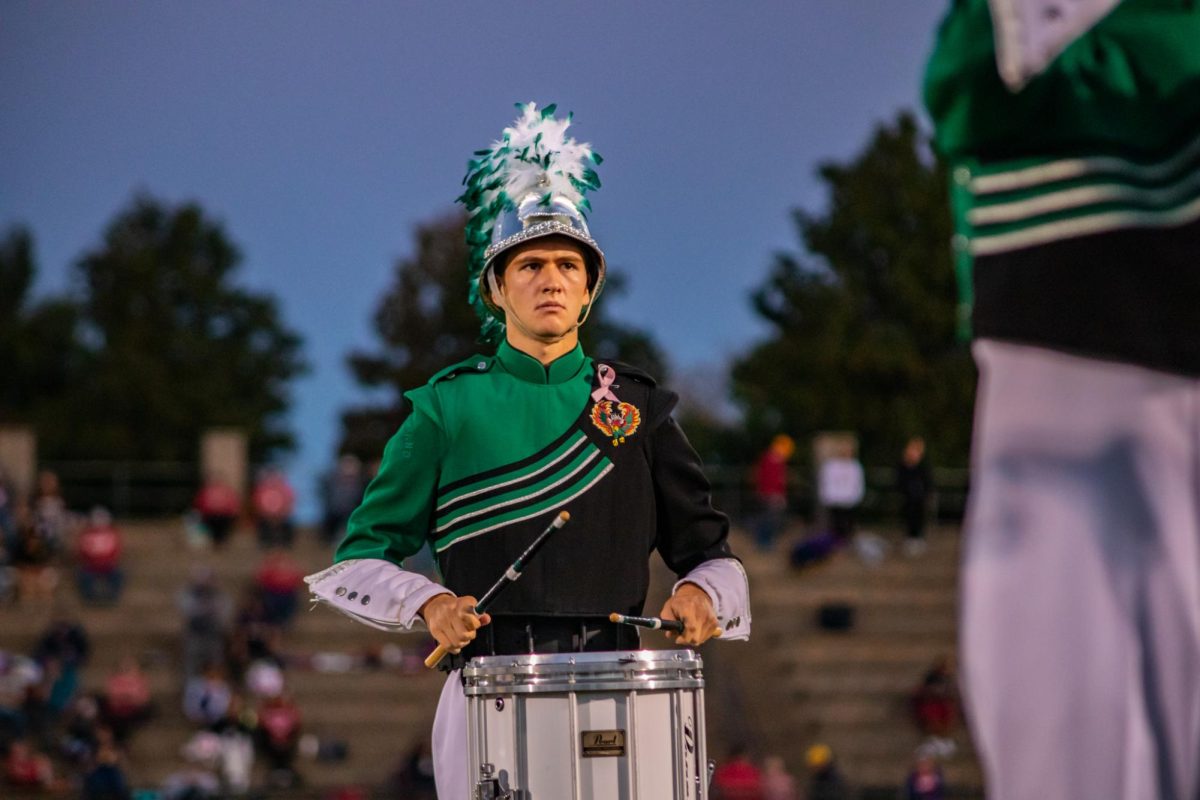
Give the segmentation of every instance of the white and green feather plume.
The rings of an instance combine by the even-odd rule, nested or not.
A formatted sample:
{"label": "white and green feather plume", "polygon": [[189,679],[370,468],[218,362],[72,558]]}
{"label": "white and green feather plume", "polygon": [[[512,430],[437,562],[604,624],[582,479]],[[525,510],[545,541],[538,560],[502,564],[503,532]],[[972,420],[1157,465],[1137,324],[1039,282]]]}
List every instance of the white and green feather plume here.
{"label": "white and green feather plume", "polygon": [[482,298],[479,278],[487,262],[487,249],[493,242],[493,230],[499,217],[506,211],[512,211],[531,194],[539,196],[541,204],[549,204],[552,198],[565,198],[585,216],[590,207],[586,194],[601,185],[594,168],[603,161],[587,143],[579,143],[567,136],[571,115],[561,119],[554,117],[556,107],[553,103],[540,110],[532,103],[516,106],[522,113],[489,149],[476,151],[463,181],[466,188],[458,200],[465,205],[468,213],[466,238],[470,253],[470,301],[483,322],[482,337],[486,342],[496,339],[503,333],[504,322]]}

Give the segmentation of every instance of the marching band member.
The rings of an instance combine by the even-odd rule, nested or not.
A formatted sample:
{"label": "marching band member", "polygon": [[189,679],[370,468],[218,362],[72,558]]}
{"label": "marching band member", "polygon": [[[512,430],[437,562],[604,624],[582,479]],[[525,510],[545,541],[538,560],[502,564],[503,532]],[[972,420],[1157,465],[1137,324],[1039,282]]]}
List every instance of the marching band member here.
{"label": "marching band member", "polygon": [[[672,416],[677,397],[640,369],[583,353],[578,333],[605,284],[605,257],[585,223],[586,194],[600,185],[594,169],[601,158],[565,133],[570,122],[530,103],[497,143],[471,163],[462,200],[469,210],[470,298],[482,321],[484,340],[499,341],[495,352],[452,365],[406,396],[413,410],[387,445],[380,470],[351,519],[333,566],[307,579],[314,597],[372,626],[404,631],[422,625],[453,654],[434,724],[434,765],[440,798],[463,800],[468,796],[466,703],[458,671],[471,656],[637,649],[635,629],[608,621],[609,612],[641,615],[649,584],[648,556],[654,549],[680,578],[659,616],[684,623],[678,644],[700,646],[719,629],[724,639],[748,639],[751,621],[745,572],[728,547],[728,519],[714,508],[699,459]],[[570,510],[571,522],[483,615],[474,614],[475,601],[562,509]],[[405,570],[402,564],[428,544],[436,553],[443,584]]]}
{"label": "marching band member", "polygon": [[942,25],[926,77],[926,96],[941,153],[949,160],[964,314],[971,313],[980,374],[962,583],[962,677],[970,718],[993,800],[1200,797],[1200,448],[1200,268],[1200,5],[1189,0],[956,0]]}

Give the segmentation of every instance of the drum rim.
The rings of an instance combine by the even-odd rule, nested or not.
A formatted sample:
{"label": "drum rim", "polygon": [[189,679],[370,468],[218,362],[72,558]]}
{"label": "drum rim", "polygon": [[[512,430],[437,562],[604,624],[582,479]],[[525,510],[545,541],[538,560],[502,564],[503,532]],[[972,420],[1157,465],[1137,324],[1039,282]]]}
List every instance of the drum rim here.
{"label": "drum rim", "polygon": [[598,665],[610,663],[617,665],[636,663],[659,665],[672,668],[703,668],[702,658],[691,649],[680,648],[661,650],[637,650],[534,654],[517,654],[473,657],[463,668],[464,675],[486,674],[499,668],[506,672],[516,669],[539,671],[544,668],[548,671],[569,667],[594,668]]}
{"label": "drum rim", "polygon": [[607,651],[583,653],[534,654],[476,657],[463,668],[464,691],[468,696],[530,694],[571,692],[642,691],[685,689],[703,689],[702,659],[689,649],[649,651]]}
{"label": "drum rim", "polygon": [[680,678],[642,681],[634,680],[601,681],[593,682],[575,682],[564,680],[547,681],[535,683],[494,683],[486,681],[465,686],[464,692],[467,698],[541,694],[560,694],[574,692],[584,694],[614,692],[648,692],[674,690],[700,690],[704,688],[704,680],[701,676]]}

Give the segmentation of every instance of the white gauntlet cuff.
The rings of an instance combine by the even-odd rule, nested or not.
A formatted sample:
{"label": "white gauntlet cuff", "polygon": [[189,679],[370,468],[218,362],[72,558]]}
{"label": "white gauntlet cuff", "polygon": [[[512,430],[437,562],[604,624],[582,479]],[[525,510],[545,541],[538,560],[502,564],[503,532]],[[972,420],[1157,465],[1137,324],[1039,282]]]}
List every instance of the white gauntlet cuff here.
{"label": "white gauntlet cuff", "polygon": [[338,563],[322,571],[305,577],[313,601],[324,603],[364,624],[386,631],[405,631],[424,628],[424,623],[417,614],[426,601],[439,594],[452,594],[449,590],[420,574],[404,570],[391,562],[380,559],[354,559]]}
{"label": "white gauntlet cuff", "polygon": [[722,629],[721,640],[749,640],[751,625],[748,580],[741,562],[733,558],[721,558],[704,562],[691,571],[673,586],[672,593],[683,583],[693,583],[705,591],[711,598],[718,621]]}

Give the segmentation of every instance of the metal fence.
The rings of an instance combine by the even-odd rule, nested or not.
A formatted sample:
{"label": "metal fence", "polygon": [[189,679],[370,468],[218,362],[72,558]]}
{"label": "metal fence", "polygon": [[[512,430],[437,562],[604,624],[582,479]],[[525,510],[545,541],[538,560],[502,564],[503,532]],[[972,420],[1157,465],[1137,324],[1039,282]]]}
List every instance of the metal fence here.
{"label": "metal fence", "polygon": [[118,516],[145,516],[180,513],[189,506],[198,486],[200,471],[198,462],[71,461],[41,462],[38,468],[51,470],[58,475],[64,496],[72,509],[85,510],[97,505],[105,506]]}
{"label": "metal fence", "polygon": [[[705,471],[712,483],[714,505],[727,513],[736,521],[745,522],[758,512],[752,479],[753,469],[752,465],[709,465]],[[878,523],[898,522],[900,518],[901,497],[895,487],[895,469],[890,467],[865,467],[866,491],[858,516],[860,520]],[[930,519],[940,522],[960,522],[965,512],[969,480],[969,470],[953,468],[933,468],[934,488],[931,500]],[[802,518],[811,520],[819,517],[815,483],[812,474],[794,467],[789,473],[789,512]]]}
{"label": "metal fence", "polygon": [[[101,504],[120,516],[142,516],[180,513],[189,506],[199,484],[200,466],[195,462],[68,461],[43,463],[39,467],[57,472],[70,507],[80,511]],[[745,522],[757,512],[753,488],[751,465],[710,465],[705,471],[712,483],[714,504],[738,522]],[[865,470],[867,487],[859,518],[870,523],[899,520],[900,497],[894,488],[894,469],[886,467],[869,467]],[[931,510],[932,519],[944,522],[960,521],[964,513],[968,484],[968,470],[938,468],[933,470],[935,489]],[[811,475],[800,469],[793,469],[790,474],[789,505],[792,513],[806,519],[815,519],[818,513],[815,488]]]}

